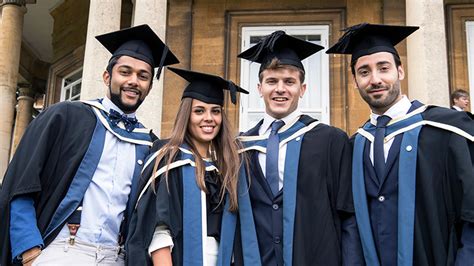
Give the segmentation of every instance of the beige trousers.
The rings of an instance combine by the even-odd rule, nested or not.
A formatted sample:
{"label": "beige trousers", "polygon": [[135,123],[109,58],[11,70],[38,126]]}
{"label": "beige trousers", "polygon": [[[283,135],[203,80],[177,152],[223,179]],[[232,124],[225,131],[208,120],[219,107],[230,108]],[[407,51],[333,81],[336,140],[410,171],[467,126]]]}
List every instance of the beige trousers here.
{"label": "beige trousers", "polygon": [[44,249],[38,258],[34,260],[32,266],[59,265],[64,265],[68,266],[79,265],[96,265],[100,266],[119,265],[125,265],[124,256],[123,252],[119,252],[119,247],[102,246],[98,246],[76,240],[73,246],[65,239],[56,238],[50,245]]}

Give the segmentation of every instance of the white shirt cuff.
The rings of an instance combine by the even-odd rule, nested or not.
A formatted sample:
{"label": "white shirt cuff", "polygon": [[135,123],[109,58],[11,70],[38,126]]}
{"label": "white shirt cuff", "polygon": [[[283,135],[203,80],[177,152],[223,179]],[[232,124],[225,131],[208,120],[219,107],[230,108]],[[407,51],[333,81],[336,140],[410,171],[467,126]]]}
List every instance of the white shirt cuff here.
{"label": "white shirt cuff", "polygon": [[170,231],[167,226],[163,225],[161,225],[156,227],[153,236],[153,238],[149,246],[148,251],[150,255],[150,257],[152,252],[162,248],[169,247],[170,247],[170,252],[171,252],[174,246]]}

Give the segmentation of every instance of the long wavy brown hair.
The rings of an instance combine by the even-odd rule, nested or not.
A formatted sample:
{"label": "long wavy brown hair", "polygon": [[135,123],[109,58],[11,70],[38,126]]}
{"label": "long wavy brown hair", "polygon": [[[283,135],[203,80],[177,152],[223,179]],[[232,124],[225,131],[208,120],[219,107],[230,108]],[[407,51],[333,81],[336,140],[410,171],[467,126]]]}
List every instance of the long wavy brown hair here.
{"label": "long wavy brown hair", "polygon": [[[215,156],[210,156],[213,154],[208,154],[213,160],[219,170],[219,180],[222,185],[219,194],[221,205],[224,200],[226,190],[229,196],[229,211],[235,211],[238,209],[237,196],[237,189],[238,175],[241,162],[238,154],[238,150],[241,146],[234,136],[230,123],[223,111],[222,114],[222,121],[220,129],[216,137],[212,140],[210,150],[215,151]],[[154,176],[161,161],[166,159],[166,165],[170,165],[175,160],[181,146],[184,142],[189,146],[195,158],[196,168],[196,180],[198,185],[201,190],[207,193],[204,179],[205,171],[205,166],[203,160],[193,142],[188,127],[190,117],[192,109],[192,98],[184,98],[181,102],[175,121],[169,141],[161,148],[154,165],[152,177]],[[168,180],[168,168],[165,173],[166,182]]]}

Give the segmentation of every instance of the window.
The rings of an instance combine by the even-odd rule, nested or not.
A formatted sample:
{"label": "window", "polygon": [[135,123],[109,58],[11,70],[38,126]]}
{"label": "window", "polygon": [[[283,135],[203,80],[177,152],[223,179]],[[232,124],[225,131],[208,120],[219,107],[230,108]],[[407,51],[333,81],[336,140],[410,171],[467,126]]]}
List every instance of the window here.
{"label": "window", "polygon": [[66,77],[62,79],[61,94],[61,101],[72,101],[79,100],[80,96],[82,79],[82,69],[79,70]]}
{"label": "window", "polygon": [[[306,72],[305,81],[307,85],[307,89],[305,94],[299,102],[299,108],[302,112],[311,116],[325,123],[330,123],[329,66],[329,62],[328,55],[321,51],[302,61]],[[256,124],[262,118],[265,111],[265,106],[263,100],[259,97],[257,89],[259,64],[251,62],[247,60],[241,60],[241,76],[240,78],[242,87],[248,89],[250,93],[248,96],[241,97],[239,121],[239,127],[241,131],[246,131]],[[277,30],[283,30],[289,35],[327,47],[329,30],[329,25],[310,25],[306,26],[268,26],[264,27],[256,26],[242,28],[242,42],[241,46],[243,51],[253,46],[263,37]]]}
{"label": "window", "polygon": [[473,95],[472,95],[474,91],[474,21],[466,21],[466,31],[467,53],[468,69],[469,85],[469,89],[471,96],[471,106],[470,110],[473,111],[474,109]]}
{"label": "window", "polygon": [[[79,75],[79,80],[82,80],[82,74],[85,45],[81,45],[81,46],[77,48],[68,55],[58,60],[52,64],[49,71],[47,88],[45,97],[44,102],[44,107],[47,107],[55,103],[65,100],[66,93],[63,89],[64,87],[65,79],[73,78],[74,75]],[[66,82],[66,83],[70,84],[70,82]],[[79,87],[83,86],[81,84]],[[71,90],[69,93],[71,94]],[[77,94],[77,87],[76,92]]]}

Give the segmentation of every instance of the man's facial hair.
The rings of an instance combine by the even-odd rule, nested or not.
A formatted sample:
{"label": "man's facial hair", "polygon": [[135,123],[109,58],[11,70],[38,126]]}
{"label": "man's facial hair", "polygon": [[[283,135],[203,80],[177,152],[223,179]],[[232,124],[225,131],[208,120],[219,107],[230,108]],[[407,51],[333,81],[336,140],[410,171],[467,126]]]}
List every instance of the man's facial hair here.
{"label": "man's facial hair", "polygon": [[121,110],[125,113],[132,113],[136,111],[139,107],[142,104],[143,100],[139,98],[137,101],[137,103],[131,106],[127,105],[124,104],[121,99],[122,90],[120,88],[119,93],[113,93],[111,88],[111,84],[109,84],[109,91],[111,98],[110,100]]}

